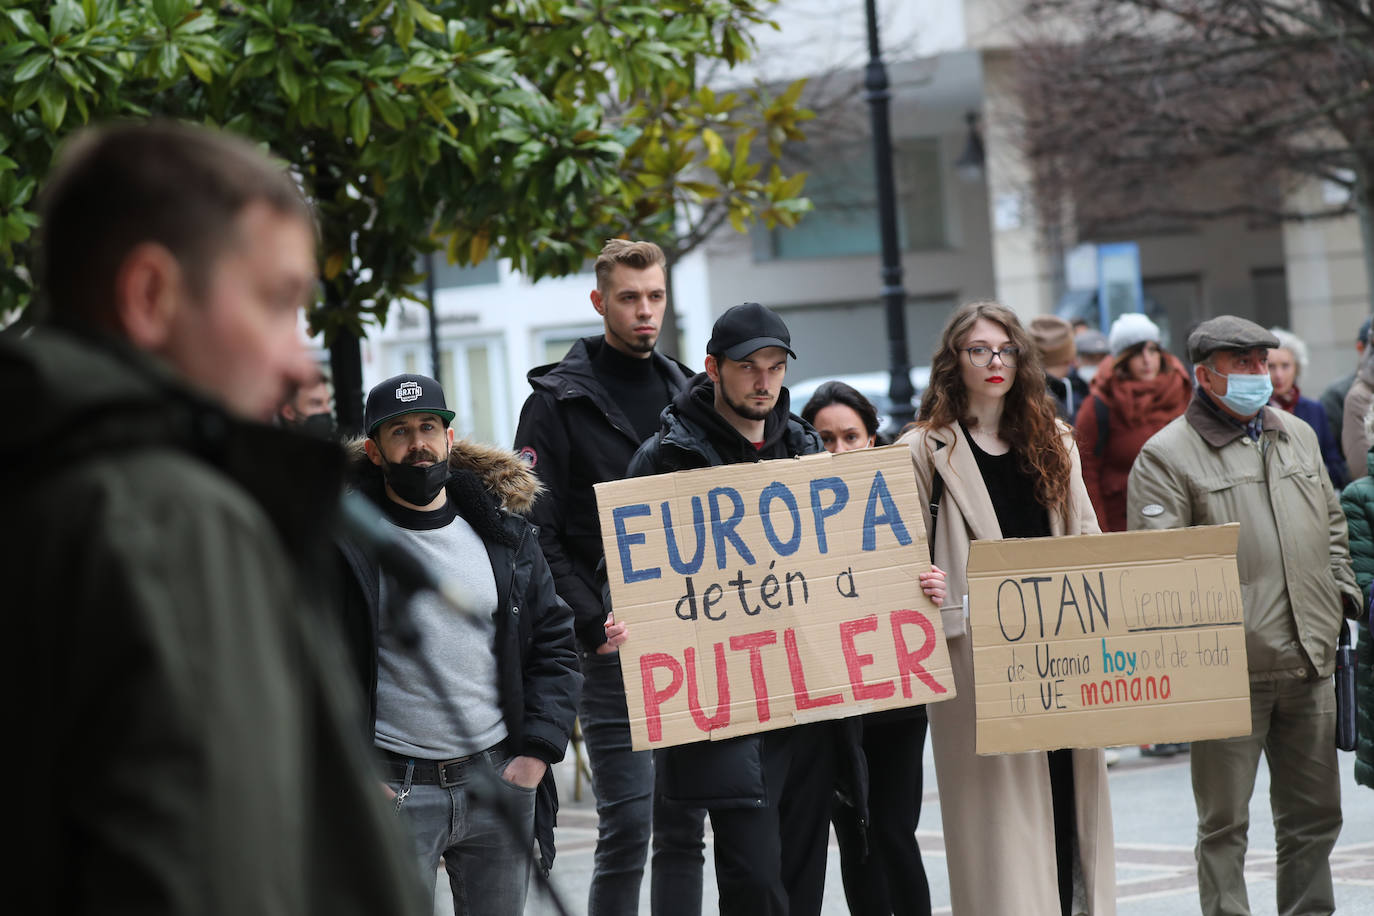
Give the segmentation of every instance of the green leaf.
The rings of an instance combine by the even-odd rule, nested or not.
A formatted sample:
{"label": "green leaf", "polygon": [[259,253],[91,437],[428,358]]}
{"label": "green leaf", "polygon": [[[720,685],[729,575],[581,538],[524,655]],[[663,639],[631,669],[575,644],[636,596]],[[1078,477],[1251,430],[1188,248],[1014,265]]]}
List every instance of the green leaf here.
{"label": "green leaf", "polygon": [[45,126],[51,131],[57,131],[64,119],[68,101],[67,94],[62,84],[49,77],[44,83],[38,97],[40,116]]}
{"label": "green leaf", "polygon": [[267,12],[273,22],[279,25],[284,25],[288,24],[292,9],[292,0],[267,0]]}
{"label": "green leaf", "polygon": [[52,58],[49,54],[39,54],[31,57],[22,62],[15,70],[11,78],[12,82],[18,83],[31,79],[45,70]]}
{"label": "green leaf", "polygon": [[427,9],[425,5],[417,0],[407,0],[411,15],[420,26],[432,32],[444,34],[446,30],[444,20],[439,16]]}
{"label": "green leaf", "polygon": [[384,12],[392,4],[393,0],[381,0],[359,21],[359,30],[362,31],[366,30],[369,24]]}
{"label": "green leaf", "polygon": [[25,41],[12,41],[4,45],[0,45],[0,64],[12,59],[21,56],[36,46],[33,41],[23,40]]}
{"label": "green leaf", "polygon": [[554,179],[555,190],[562,190],[567,186],[577,177],[578,171],[576,159],[570,157],[565,157],[556,165]]}
{"label": "green leaf", "polygon": [[391,127],[397,130],[403,130],[406,125],[405,115],[393,96],[389,92],[382,90],[371,92],[371,101],[381,118]]}
{"label": "green leaf", "polygon": [[166,42],[159,48],[157,71],[167,81],[173,80],[177,76],[179,55],[176,46],[170,42]]}
{"label": "green leaf", "polygon": [[479,120],[479,110],[476,101],[469,95],[451,84],[450,87],[450,93],[455,103],[464,109],[470,121],[475,122]]}
{"label": "green leaf", "polygon": [[360,94],[349,107],[349,130],[354,143],[358,148],[365,145],[370,132],[371,112],[371,107],[366,94]]}
{"label": "green leaf", "polygon": [[161,26],[166,30],[171,31],[183,17],[189,8],[189,4],[184,0],[153,0],[152,5],[154,15]]}
{"label": "green leaf", "polygon": [[194,75],[204,83],[208,83],[212,82],[214,75],[212,68],[205,62],[183,51],[182,58]]}
{"label": "green leaf", "polygon": [[301,90],[300,79],[290,55],[283,49],[278,53],[277,68],[277,81],[284,95],[294,104],[299,100]]}
{"label": "green leaf", "polygon": [[415,27],[414,18],[407,4],[397,4],[392,17],[392,29],[398,43],[402,49],[408,49],[414,37]]}
{"label": "green leaf", "polygon": [[425,67],[409,66],[397,77],[403,84],[419,86],[432,82],[439,78],[442,74],[438,69],[431,67]]}
{"label": "green leaf", "polygon": [[32,39],[40,45],[46,47],[50,46],[50,40],[47,30],[41,25],[30,11],[26,9],[13,9],[7,11],[7,15],[16,28],[23,34]]}
{"label": "green leaf", "polygon": [[244,44],[244,56],[251,56],[271,50],[277,46],[276,37],[273,33],[265,32],[253,32],[248,35]]}
{"label": "green leaf", "polygon": [[13,111],[23,111],[29,109],[37,100],[45,84],[45,80],[35,80],[27,81],[21,84],[9,103]]}
{"label": "green leaf", "polygon": [[55,35],[63,35],[68,33],[85,19],[80,7],[71,0],[59,0],[53,5],[49,20],[50,31]]}

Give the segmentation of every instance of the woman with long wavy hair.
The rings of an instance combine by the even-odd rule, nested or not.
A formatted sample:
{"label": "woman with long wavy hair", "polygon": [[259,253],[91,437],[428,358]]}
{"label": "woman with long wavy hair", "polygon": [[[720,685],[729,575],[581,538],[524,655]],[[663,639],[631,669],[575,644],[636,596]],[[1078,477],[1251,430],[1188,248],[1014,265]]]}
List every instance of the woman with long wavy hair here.
{"label": "woman with long wavy hair", "polygon": [[[1023,916],[1099,916],[1116,913],[1112,823],[1104,753],[1100,748],[979,756],[975,752],[975,689],[966,610],[968,554],[972,540],[1098,533],[1096,516],[1084,486],[1072,430],[1057,420],[1036,350],[1014,312],[999,303],[981,300],[958,308],[946,324],[921,406],[921,420],[900,440],[910,447],[936,565],[946,571],[948,599],[941,609],[958,696],[927,706],[937,773],[954,916],[1013,913]],[[937,489],[937,514],[932,518],[930,504]]]}

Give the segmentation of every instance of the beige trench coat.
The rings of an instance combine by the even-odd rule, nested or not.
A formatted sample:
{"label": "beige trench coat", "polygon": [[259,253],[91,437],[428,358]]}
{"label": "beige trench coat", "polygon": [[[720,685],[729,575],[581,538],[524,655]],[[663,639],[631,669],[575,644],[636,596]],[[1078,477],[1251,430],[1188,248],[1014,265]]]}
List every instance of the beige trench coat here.
{"label": "beige trench coat", "polygon": [[[1060,916],[1051,790],[1046,753],[1037,752],[981,757],[976,755],[972,651],[962,607],[967,588],[966,568],[971,540],[1002,538],[996,514],[967,440],[956,427],[932,431],[916,430],[901,439],[911,450],[928,533],[930,529],[929,500],[934,470],[943,478],[945,489],[938,516],[934,563],[947,572],[948,598],[942,612],[958,694],[955,699],[928,705],[954,916]],[[1100,748],[1073,751],[1076,822],[1087,914],[1105,916],[1115,914],[1116,887],[1112,820],[1104,753]],[[1061,424],[1072,462],[1069,522],[1050,512],[1052,534],[1098,533],[1096,516],[1082,480],[1078,453],[1070,430]]]}

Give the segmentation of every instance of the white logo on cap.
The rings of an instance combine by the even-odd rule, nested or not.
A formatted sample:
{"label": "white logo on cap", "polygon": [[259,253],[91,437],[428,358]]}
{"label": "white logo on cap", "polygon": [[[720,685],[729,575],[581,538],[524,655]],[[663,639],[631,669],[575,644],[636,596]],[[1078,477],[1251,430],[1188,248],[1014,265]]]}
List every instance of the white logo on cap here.
{"label": "white logo on cap", "polygon": [[413,381],[408,381],[396,389],[395,393],[398,400],[402,402],[411,402],[419,399],[422,394],[422,390],[419,384]]}
{"label": "white logo on cap", "polygon": [[1140,511],[1142,515],[1146,517],[1156,517],[1162,515],[1165,511],[1163,505],[1153,503],[1143,506]]}

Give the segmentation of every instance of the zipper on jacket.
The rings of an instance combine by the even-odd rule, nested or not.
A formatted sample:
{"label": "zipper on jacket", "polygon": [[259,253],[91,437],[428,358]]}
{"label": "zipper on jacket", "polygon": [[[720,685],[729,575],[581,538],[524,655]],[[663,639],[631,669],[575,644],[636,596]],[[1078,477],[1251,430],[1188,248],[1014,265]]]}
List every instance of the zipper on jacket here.
{"label": "zipper on jacket", "polygon": [[521,535],[512,557],[512,571],[508,591],[512,617],[518,617],[520,612],[515,593],[516,572],[518,563],[518,558],[529,532],[529,525],[522,525]]}

